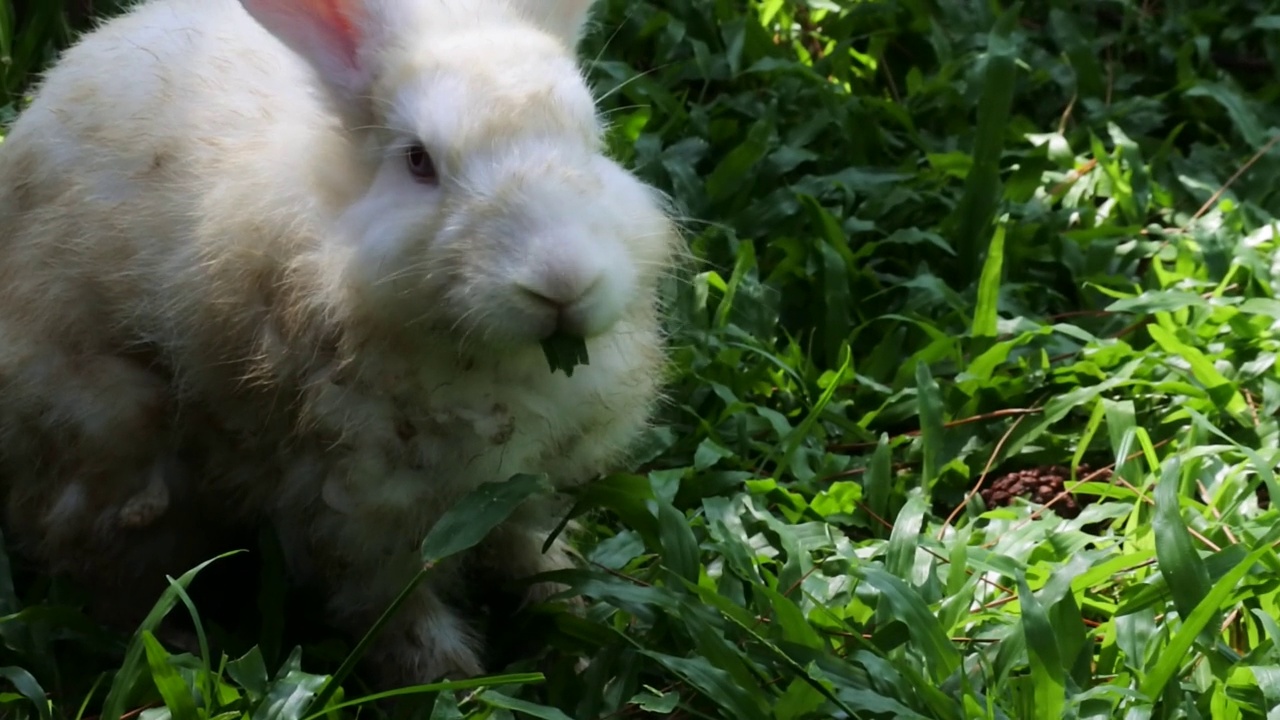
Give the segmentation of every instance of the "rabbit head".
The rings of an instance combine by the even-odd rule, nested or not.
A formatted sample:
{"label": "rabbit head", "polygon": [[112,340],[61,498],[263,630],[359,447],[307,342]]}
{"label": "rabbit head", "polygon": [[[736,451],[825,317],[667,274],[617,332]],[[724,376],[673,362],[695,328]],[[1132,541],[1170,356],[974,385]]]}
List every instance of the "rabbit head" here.
{"label": "rabbit head", "polygon": [[338,219],[351,251],[345,280],[362,317],[399,328],[426,326],[484,346],[530,346],[558,332],[588,338],[606,334],[628,317],[646,317],[654,302],[657,280],[675,250],[676,236],[661,196],[606,156],[594,99],[576,63],[575,49],[592,5],[591,0],[240,0],[255,20],[311,65],[321,90],[354,135],[362,134],[365,184]]}

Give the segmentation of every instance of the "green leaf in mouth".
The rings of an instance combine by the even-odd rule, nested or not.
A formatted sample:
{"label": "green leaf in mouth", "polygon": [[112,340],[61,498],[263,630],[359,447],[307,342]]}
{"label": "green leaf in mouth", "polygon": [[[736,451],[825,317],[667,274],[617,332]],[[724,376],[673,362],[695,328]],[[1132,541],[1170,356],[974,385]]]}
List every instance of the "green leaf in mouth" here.
{"label": "green leaf in mouth", "polygon": [[589,361],[585,340],[582,336],[571,335],[557,331],[556,333],[542,341],[541,345],[552,373],[561,370],[570,378],[578,365],[587,365]]}

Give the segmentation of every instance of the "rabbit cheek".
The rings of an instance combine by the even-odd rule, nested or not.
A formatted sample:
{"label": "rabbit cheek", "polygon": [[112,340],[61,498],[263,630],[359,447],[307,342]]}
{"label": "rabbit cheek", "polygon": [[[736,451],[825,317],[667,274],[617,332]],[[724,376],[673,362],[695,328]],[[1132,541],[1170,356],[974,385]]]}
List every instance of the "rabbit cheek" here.
{"label": "rabbit cheek", "polygon": [[404,303],[406,291],[420,284],[424,273],[416,272],[439,227],[441,194],[437,188],[427,187],[408,178],[402,159],[386,161],[367,193],[345,211],[340,219],[341,232],[354,247],[348,271],[349,279],[353,287],[375,316],[383,317],[400,305],[409,313],[411,303]]}

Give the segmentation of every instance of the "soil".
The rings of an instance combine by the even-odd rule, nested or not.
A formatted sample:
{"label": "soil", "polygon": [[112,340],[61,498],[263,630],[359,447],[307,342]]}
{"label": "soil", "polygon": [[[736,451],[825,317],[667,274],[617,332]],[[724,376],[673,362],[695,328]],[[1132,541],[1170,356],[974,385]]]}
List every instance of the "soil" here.
{"label": "soil", "polygon": [[[1082,508],[1094,501],[1094,497],[1086,494],[1076,495],[1065,490],[1071,477],[1070,468],[1055,465],[1021,470],[1008,473],[987,484],[979,493],[988,508],[1010,506],[1016,498],[1023,498],[1039,505],[1050,505],[1056,514],[1065,518],[1074,518],[1078,516]],[[1077,479],[1089,478],[1088,482],[1110,482],[1112,472],[1107,468],[1097,473],[1087,464],[1080,464],[1077,469]]]}
{"label": "soil", "polygon": [[[1076,495],[1065,491],[1070,477],[1069,468],[1054,465],[1010,472],[987,484],[979,493],[988,508],[1010,506],[1018,497],[1040,505],[1051,505],[1056,514],[1065,518],[1076,518],[1083,507],[1095,501],[1096,497],[1086,494]],[[1112,470],[1104,468],[1093,478],[1094,471],[1089,465],[1081,463],[1078,467],[1076,478],[1094,482],[1111,482]],[[1270,507],[1270,498],[1266,485],[1259,485],[1256,492],[1259,507],[1264,510]]]}

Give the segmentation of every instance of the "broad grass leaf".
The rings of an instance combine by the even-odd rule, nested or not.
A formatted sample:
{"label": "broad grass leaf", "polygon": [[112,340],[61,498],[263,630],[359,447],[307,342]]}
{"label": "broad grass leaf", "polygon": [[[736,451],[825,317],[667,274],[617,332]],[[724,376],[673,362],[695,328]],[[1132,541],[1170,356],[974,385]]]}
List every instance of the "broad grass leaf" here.
{"label": "broad grass leaf", "polygon": [[1267,141],[1266,133],[1258,121],[1258,114],[1244,97],[1235,90],[1220,82],[1201,81],[1184,92],[1187,97],[1207,97],[1213,99],[1225,110],[1243,139],[1253,150],[1262,147]]}
{"label": "broad grass leaf", "polygon": [[431,564],[471,548],[481,541],[495,528],[510,517],[517,508],[532,496],[552,489],[546,477],[542,475],[519,474],[504,482],[483,483],[465,496],[440,517],[421,544],[421,556],[424,564]]}
{"label": "broad grass leaf", "polygon": [[1235,385],[1219,372],[1212,362],[1203,352],[1180,341],[1173,334],[1159,325],[1152,324],[1147,326],[1148,333],[1166,352],[1182,359],[1190,364],[1193,376],[1203,385],[1210,395],[1229,415],[1244,427],[1252,427],[1252,423],[1248,415],[1248,404]]}
{"label": "broad grass leaf", "polygon": [[760,570],[755,560],[755,551],[750,545],[742,526],[741,519],[733,512],[731,501],[725,498],[715,497],[703,499],[704,514],[708,524],[708,532],[715,542],[715,546],[725,559],[731,571],[741,578],[753,583],[763,583]]}
{"label": "broad grass leaf", "polygon": [[951,543],[948,557],[949,565],[945,591],[948,597],[953,597],[962,592],[962,588],[973,579],[968,572],[969,567],[968,558],[969,543],[972,532],[972,526],[966,526],[957,529]]}
{"label": "broad grass leaf", "polygon": [[1082,32],[1077,23],[1077,14],[1061,8],[1052,8],[1046,30],[1052,34],[1064,48],[1076,81],[1076,89],[1082,97],[1103,98],[1107,85],[1099,57],[1095,54],[1092,39]]}
{"label": "broad grass leaf", "polygon": [[[8,551],[8,544],[3,534],[0,534],[0,615],[6,616],[16,614],[22,609],[22,605],[18,598],[13,580],[11,564]],[[14,629],[0,625],[0,633],[6,633]]]}
{"label": "broad grass leaf", "polygon": [[[38,631],[40,624],[36,622],[6,622],[0,622],[0,638],[5,646],[19,652],[28,667],[43,677],[52,677],[57,674],[47,635]],[[12,566],[5,536],[0,532],[0,615],[9,618],[22,614],[40,612],[40,607],[23,608],[17,594],[13,579]]]}
{"label": "broad grass leaf", "polygon": [[[861,650],[854,655],[856,672],[866,674],[856,678],[847,672],[838,673],[829,662],[820,666],[829,672],[826,677],[836,688],[837,695],[851,707],[864,709],[870,712],[887,714],[896,718],[930,717],[916,712],[912,707],[930,711],[933,717],[956,717],[954,698],[920,673],[912,662],[905,661],[891,662]],[[868,676],[875,678],[875,684],[869,688]],[[894,694],[889,689],[897,689]]]}
{"label": "broad grass leaf", "polygon": [[1039,420],[1018,434],[1005,445],[1004,456],[1009,457],[1017,455],[1028,444],[1041,437],[1047,430],[1077,407],[1091,403],[1105,394],[1132,382],[1132,376],[1143,367],[1143,358],[1136,358],[1109,372],[1105,380],[1092,385],[1076,387],[1069,391],[1055,396],[1047,402]]}
{"label": "broad grass leaf", "polygon": [[456,698],[454,692],[441,692],[436,697],[429,720],[463,720],[464,717],[460,709]]}
{"label": "broad grass leaf", "polygon": [[1253,448],[1240,442],[1217,427],[1204,415],[1189,408],[1182,409],[1202,428],[1233,446],[1233,450],[1239,453],[1249,460],[1249,468],[1257,475],[1272,497],[1280,497],[1280,485],[1277,481],[1273,468],[1277,463],[1267,461]]}
{"label": "broad grass leaf", "polygon": [[923,493],[916,489],[910,493],[905,504],[894,521],[893,526],[886,550],[885,563],[886,570],[909,584],[913,582],[914,569],[920,534],[925,513],[930,509]]}
{"label": "broad grass leaf", "polygon": [[543,552],[549,549],[554,539],[567,525],[569,521],[592,509],[605,508],[618,515],[625,525],[640,534],[644,539],[646,546],[655,550],[661,547],[657,520],[648,506],[648,502],[655,499],[653,487],[649,479],[641,475],[627,474],[614,474],[590,483],[577,495],[574,506],[544,543]]}
{"label": "broad grass leaf", "polygon": [[[1156,699],[1179,668],[1189,658],[1188,653],[1199,637],[1207,634],[1211,643],[1222,613],[1224,601],[1236,590],[1237,586],[1254,565],[1266,554],[1274,552],[1272,548],[1264,545],[1250,553],[1246,558],[1218,580],[1190,612],[1184,614],[1180,608],[1179,614],[1183,622],[1140,684],[1140,691],[1149,698]],[[1175,587],[1175,601],[1179,595]]]}
{"label": "broad grass leaf", "polygon": [[[963,634],[969,627],[973,620],[973,604],[978,588],[980,575],[975,574],[954,591],[948,591],[943,599],[938,612],[938,619],[944,630],[950,634]],[[951,576],[964,575],[960,572],[953,571]]]}
{"label": "broad grass leaf", "polygon": [[769,146],[768,142],[773,130],[772,123],[762,119],[752,125],[743,142],[725,156],[711,173],[706,182],[706,192],[712,201],[724,199],[748,182],[751,175],[750,170],[767,154]]}
{"label": "broad grass leaf", "polygon": [[1046,612],[1056,640],[1062,668],[1076,684],[1073,689],[1069,683],[1066,688],[1072,692],[1089,687],[1093,673],[1094,649],[1093,633],[1085,624],[1074,590],[1076,580],[1082,575],[1106,560],[1110,551],[1081,551],[1072,553],[1067,563],[1052,570],[1051,576],[1041,590],[1038,598]]}
{"label": "broad grass leaf", "polygon": [[958,667],[961,660],[960,655],[941,627],[936,617],[917,592],[899,578],[875,566],[863,566],[853,572],[881,593],[881,602],[886,603],[888,615],[906,624],[916,649],[925,660],[935,681],[940,682]]}
{"label": "broad grass leaf", "polygon": [[[955,379],[968,393],[989,386],[994,373],[1005,365],[1014,350],[1052,332],[1052,328],[1045,327],[1033,332],[1025,332],[1010,340],[994,343],[975,357]],[[999,317],[993,316],[992,335],[995,335]]]}
{"label": "broad grass leaf", "polygon": [[1107,560],[1095,561],[1086,569],[1072,579],[1070,591],[1079,592],[1104,582],[1109,578],[1129,568],[1138,567],[1149,561],[1155,554],[1155,548],[1147,548],[1131,552],[1115,555]]}
{"label": "broad grass leaf", "polygon": [[772,711],[776,720],[796,720],[803,717],[812,717],[825,700],[822,694],[807,683],[801,680],[793,680],[782,694],[773,704]]}
{"label": "broad grass leaf", "polygon": [[488,705],[519,712],[524,715],[542,720],[573,720],[568,716],[558,709],[510,697],[495,691],[489,690],[481,693],[477,696],[478,700]]}
{"label": "broad grass leaf", "polygon": [[1199,605],[1210,589],[1210,579],[1204,562],[1196,551],[1181,514],[1180,481],[1181,462],[1175,456],[1166,463],[1155,493],[1155,514],[1152,525],[1154,534],[1158,569],[1169,587],[1175,607],[1184,619]]}
{"label": "broad grass leaf", "polygon": [[662,543],[662,553],[664,565],[681,577],[692,582],[697,582],[700,571],[700,551],[697,540],[684,513],[676,509],[671,503],[664,501],[657,501],[659,530]]}
{"label": "broad grass leaf", "polygon": [[[678,621],[694,641],[696,655],[708,661],[715,667],[729,674],[736,683],[749,687],[753,686],[760,680],[743,650],[723,632],[723,628],[714,615],[682,598],[674,608]],[[738,618],[733,614],[726,614],[725,619],[738,623]],[[749,630],[762,643],[767,644],[766,640]],[[686,588],[693,585],[685,581]]]}
{"label": "broad grass leaf", "polygon": [[700,657],[684,658],[646,649],[640,649],[642,654],[655,660],[683,679],[705,696],[723,709],[725,716],[745,720],[769,720],[768,705],[759,691],[760,685],[743,687],[734,682],[730,675],[723,670],[713,666],[705,659]]}
{"label": "broad grass leaf", "polygon": [[813,437],[813,429],[836,393],[842,386],[846,378],[852,370],[852,354],[848,344],[841,346],[839,368],[817,400],[801,422],[784,440],[781,446],[776,475],[781,478],[789,468],[797,450],[808,440]]}
{"label": "broad grass leaf", "polygon": [[1132,200],[1129,204],[1130,220],[1135,223],[1144,221],[1148,216],[1151,197],[1151,179],[1139,147],[1118,125],[1108,122],[1107,131],[1125,164],[1130,176],[1128,182]]}
{"label": "broad grass leaf", "polygon": [[656,608],[672,612],[677,608],[680,596],[660,585],[640,585],[610,574],[580,570],[561,570],[542,574],[548,582],[561,582],[571,586],[583,595],[606,602],[634,616],[642,622],[652,622],[656,616]]}
{"label": "broad grass leaf", "polygon": [[724,329],[729,325],[731,314],[734,310],[738,294],[749,276],[757,268],[757,260],[754,246],[750,243],[742,243],[738,246],[732,273],[724,285],[723,296],[716,310],[715,319],[715,327]]}
{"label": "broad grass leaf", "polygon": [[868,518],[868,524],[872,532],[877,536],[882,536],[887,528],[891,530],[889,523],[889,503],[893,489],[893,474],[891,464],[891,453],[888,434],[881,434],[872,455],[865,478],[866,507],[872,517]]}
{"label": "broad grass leaf", "polygon": [[1017,70],[1016,63],[1018,49],[1013,31],[1021,9],[1020,3],[1016,2],[1004,11],[988,38],[981,98],[979,103],[977,132],[973,152],[973,166],[968,175],[962,197],[954,216],[954,244],[958,257],[956,265],[959,280],[966,284],[976,279],[975,269],[987,250],[981,244],[982,238],[986,236],[996,209],[1000,191],[1000,166],[1014,93]]}
{"label": "broad grass leaf", "polygon": [[998,327],[998,308],[1003,270],[1005,240],[1007,229],[1007,218],[998,223],[990,242],[982,267],[977,290],[977,303],[974,311],[971,333],[974,337],[996,337]]}
{"label": "broad grass leaf", "polygon": [[838,697],[849,706],[855,709],[885,717],[909,720],[927,720],[928,716],[915,712],[898,700],[867,688],[844,688],[838,692]]}
{"label": "broad grass leaf", "polygon": [[789,588],[798,586],[813,568],[813,557],[802,544],[802,539],[807,527],[784,522],[768,509],[760,507],[754,499],[746,498],[743,506],[757,519],[765,523],[777,537],[777,545],[784,554],[785,559],[777,576],[777,583],[780,587]]}
{"label": "broad grass leaf", "polygon": [[269,678],[268,671],[261,650],[258,646],[254,646],[242,656],[227,663],[226,670],[229,677],[250,693],[250,697],[256,700],[264,696],[268,690]]}
{"label": "broad grass leaf", "polygon": [[825,350],[824,357],[827,364],[840,364],[841,346],[850,333],[853,324],[853,316],[851,310],[853,303],[849,280],[851,273],[847,258],[829,243],[822,243],[818,249],[821,259],[823,298],[824,302],[823,315],[823,334]]}
{"label": "broad grass leaf", "polygon": [[634,695],[628,702],[637,706],[646,712],[660,714],[670,714],[678,707],[681,698],[678,692],[672,691],[661,693],[646,687],[645,691]]}
{"label": "broad grass leaf", "polygon": [[52,716],[49,701],[44,690],[36,679],[26,670],[19,667],[7,666],[0,668],[0,675],[10,682],[19,692],[24,697],[31,702],[38,714],[39,720],[51,720]]}
{"label": "broad grass leaf", "polygon": [[1137,296],[1118,299],[1107,305],[1105,309],[1109,312],[1125,312],[1146,315],[1158,312],[1171,312],[1189,308],[1208,309],[1210,302],[1197,293],[1179,290],[1162,289],[1145,291]]}
{"label": "broad grass leaf", "polygon": [[1129,459],[1127,450],[1133,440],[1125,440],[1137,426],[1137,415],[1135,406],[1132,400],[1113,400],[1101,397],[1100,401],[1105,413],[1108,435],[1115,460],[1114,471],[1119,478],[1134,478],[1138,476],[1141,460],[1137,458]]}
{"label": "broad grass leaf", "polygon": [[824,649],[826,646],[821,637],[809,622],[797,604],[788,597],[766,586],[761,585],[756,588],[769,599],[769,604],[773,612],[773,617],[785,640],[817,650]]}
{"label": "broad grass leaf", "polygon": [[151,678],[170,712],[175,720],[198,720],[199,716],[190,688],[169,660],[169,655],[150,631],[143,631],[141,636],[151,673]]}
{"label": "broad grass leaf", "polygon": [[1280,666],[1273,665],[1269,666],[1255,666],[1249,668],[1256,680],[1270,708],[1268,713],[1267,720],[1272,720],[1273,716],[1280,715]]}
{"label": "broad grass leaf", "polygon": [[129,695],[140,685],[144,665],[145,649],[143,635],[154,631],[162,620],[179,600],[175,587],[186,588],[201,571],[216,561],[236,554],[241,551],[234,551],[217,556],[198,565],[181,576],[163,592],[134,635],[125,656],[124,660],[113,681],[103,706],[100,720],[120,720],[130,699]]}
{"label": "broad grass leaf", "polygon": [[[7,65],[13,53],[14,19],[12,0],[5,0],[0,6],[0,56]],[[6,83],[5,101],[8,101],[8,88]],[[2,78],[7,81],[7,77]]]}
{"label": "broad grass leaf", "polygon": [[1065,704],[1066,673],[1059,649],[1057,637],[1044,608],[1028,587],[1025,576],[1021,574],[1018,578],[1018,596],[1021,607],[1021,623],[1029,655],[1036,707],[1043,717],[1062,717]]}
{"label": "broad grass leaf", "polygon": [[920,438],[923,458],[922,485],[930,488],[938,476],[944,433],[944,419],[943,402],[939,386],[933,377],[927,364],[921,359],[916,365],[916,388],[918,399],[918,409],[920,420]]}
{"label": "broad grass leaf", "polygon": [[1280,623],[1277,622],[1276,618],[1259,608],[1255,608],[1251,611],[1259,623],[1265,630],[1267,636],[1270,640],[1272,646],[1271,651],[1278,657],[1280,657]]}
{"label": "broad grass leaf", "polygon": [[326,683],[326,677],[304,672],[301,668],[301,648],[295,648],[269,686],[263,701],[253,711],[251,720],[298,720],[304,716],[317,698],[317,694]]}
{"label": "broad grass leaf", "polygon": [[[1097,432],[1106,417],[1105,398],[1101,403],[1094,403],[1090,418],[1081,432],[1077,448],[1071,459],[1071,466],[1076,480],[1081,479],[1077,471]],[[1078,483],[1075,487],[1079,487]]]}
{"label": "broad grass leaf", "polygon": [[[170,586],[187,609],[196,633],[199,652],[198,660],[200,665],[198,676],[201,682],[201,690],[206,698],[214,698],[218,696],[215,674],[211,664],[212,655],[203,622],[193,600],[184,588],[176,583],[172,578],[167,578]],[[151,650],[148,646],[148,658],[151,662]]]}

